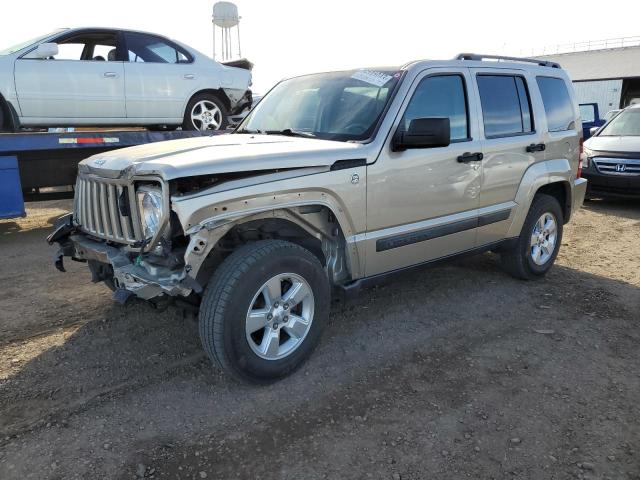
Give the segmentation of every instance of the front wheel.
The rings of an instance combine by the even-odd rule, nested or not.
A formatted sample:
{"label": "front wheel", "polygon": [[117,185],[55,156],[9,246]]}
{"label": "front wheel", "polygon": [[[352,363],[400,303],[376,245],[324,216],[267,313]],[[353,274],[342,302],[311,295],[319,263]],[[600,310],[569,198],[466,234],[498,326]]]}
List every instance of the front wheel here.
{"label": "front wheel", "polygon": [[295,244],[278,240],[266,240],[245,245],[230,255],[219,267],[207,287],[202,302],[199,317],[200,336],[204,348],[209,357],[220,365],[223,370],[237,379],[254,383],[268,383],[291,373],[309,356],[317,344],[328,318],[330,303],[330,287],[328,279],[318,259],[309,251]]}
{"label": "front wheel", "polygon": [[185,113],[182,126],[183,130],[200,131],[214,131],[226,128],[228,121],[228,116],[225,108],[223,104],[215,95],[207,93],[203,93],[194,96],[188,103]]}
{"label": "front wheel", "polygon": [[545,275],[552,266],[558,254],[563,234],[563,214],[558,200],[550,195],[542,194],[537,194],[534,198],[515,247],[501,253],[501,260],[504,269],[513,276],[520,279],[529,280],[539,278]]}

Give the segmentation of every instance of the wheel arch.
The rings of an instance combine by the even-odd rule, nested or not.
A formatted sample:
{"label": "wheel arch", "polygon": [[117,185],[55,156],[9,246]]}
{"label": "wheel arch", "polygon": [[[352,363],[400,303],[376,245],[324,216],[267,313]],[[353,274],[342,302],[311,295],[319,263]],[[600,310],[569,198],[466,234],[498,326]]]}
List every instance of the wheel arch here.
{"label": "wheel arch", "polygon": [[195,279],[202,285],[206,284],[219,264],[230,254],[238,248],[248,243],[269,239],[285,240],[307,249],[320,260],[332,284],[340,284],[352,279],[359,270],[359,259],[354,245],[349,245],[344,231],[330,206],[319,204],[305,204],[307,205],[290,206],[256,212],[239,217],[211,229],[203,228],[191,235],[185,258],[186,262],[195,272]]}
{"label": "wheel arch", "polygon": [[[19,127],[19,122],[17,113],[15,109],[11,103],[0,93],[0,114],[2,117],[3,122],[0,125],[3,125],[4,130],[8,128],[11,131],[16,131]],[[4,122],[8,122],[5,126]]]}
{"label": "wheel arch", "polygon": [[184,105],[183,111],[183,115],[186,115],[188,106],[192,99],[198,95],[203,94],[212,94],[221,101],[224,105],[227,112],[225,113],[229,114],[231,110],[231,102],[229,98],[222,88],[216,89],[210,88],[206,88],[195,91],[192,95],[191,94]]}
{"label": "wheel arch", "polygon": [[535,163],[530,166],[524,174],[516,193],[515,201],[519,206],[507,234],[507,238],[519,236],[521,230],[531,205],[536,194],[541,193],[548,194],[559,200],[564,216],[564,224],[570,220],[572,195],[571,186],[575,176],[568,159],[555,159]]}

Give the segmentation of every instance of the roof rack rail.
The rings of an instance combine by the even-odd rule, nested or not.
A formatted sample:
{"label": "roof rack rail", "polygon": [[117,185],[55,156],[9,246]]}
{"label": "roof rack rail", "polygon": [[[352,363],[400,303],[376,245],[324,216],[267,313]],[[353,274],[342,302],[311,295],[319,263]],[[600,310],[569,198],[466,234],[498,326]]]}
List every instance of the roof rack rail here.
{"label": "roof rack rail", "polygon": [[463,60],[482,61],[483,59],[500,60],[504,60],[518,62],[523,62],[534,63],[540,66],[555,68],[561,68],[560,64],[550,61],[532,58],[516,57],[505,56],[495,55],[491,55],[468,53],[461,53],[454,58],[457,60]]}

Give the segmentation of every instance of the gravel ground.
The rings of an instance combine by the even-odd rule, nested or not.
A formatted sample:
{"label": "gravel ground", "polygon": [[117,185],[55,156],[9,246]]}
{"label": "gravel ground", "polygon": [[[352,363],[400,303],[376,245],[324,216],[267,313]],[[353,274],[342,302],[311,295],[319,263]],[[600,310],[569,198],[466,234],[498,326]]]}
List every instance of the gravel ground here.
{"label": "gravel ground", "polygon": [[393,479],[528,478],[640,479],[640,241],[640,202],[591,201],[567,228],[557,265],[543,281],[526,283],[502,274],[495,255],[488,254],[400,278],[396,283],[364,291],[357,300],[333,303],[330,324],[320,346],[306,365],[291,377],[269,387],[248,387],[229,380],[204,357],[199,344],[196,321],[174,309],[159,313],[142,303],[116,306],[105,286],[91,284],[86,266],[69,262],[67,275],[55,271],[51,260],[54,250],[42,241],[55,218],[70,208],[70,201],[31,204],[26,219],[0,223],[0,479],[116,478]]}

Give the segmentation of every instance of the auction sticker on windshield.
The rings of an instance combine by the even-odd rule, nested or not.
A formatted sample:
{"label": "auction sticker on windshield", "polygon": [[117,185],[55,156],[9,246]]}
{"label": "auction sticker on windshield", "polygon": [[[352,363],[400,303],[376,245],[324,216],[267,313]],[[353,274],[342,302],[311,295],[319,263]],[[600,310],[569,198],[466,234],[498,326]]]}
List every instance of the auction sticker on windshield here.
{"label": "auction sticker on windshield", "polygon": [[365,70],[359,70],[350,77],[354,79],[360,80],[375,86],[381,87],[389,81],[392,77],[392,76],[382,72],[377,71]]}

